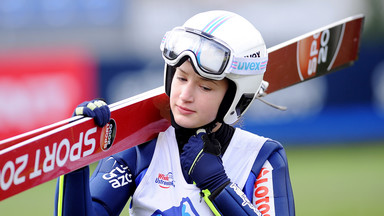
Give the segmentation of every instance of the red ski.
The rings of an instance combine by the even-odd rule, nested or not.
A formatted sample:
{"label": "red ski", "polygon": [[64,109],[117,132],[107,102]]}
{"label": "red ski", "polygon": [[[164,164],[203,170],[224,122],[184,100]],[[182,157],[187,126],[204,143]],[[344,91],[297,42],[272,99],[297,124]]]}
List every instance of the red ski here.
{"label": "red ski", "polygon": [[[169,118],[169,100],[162,87],[158,88],[110,105],[111,113],[111,121],[103,128],[97,127],[92,119],[83,117],[74,117],[0,142],[0,201],[16,194],[111,155],[145,142],[156,137],[158,133],[165,130],[170,125]],[[359,46],[364,17],[362,15],[348,18],[304,35],[268,49],[269,55],[269,61],[267,71],[264,78],[269,84],[267,91],[268,94],[287,87],[337,70],[351,65],[358,57]]]}

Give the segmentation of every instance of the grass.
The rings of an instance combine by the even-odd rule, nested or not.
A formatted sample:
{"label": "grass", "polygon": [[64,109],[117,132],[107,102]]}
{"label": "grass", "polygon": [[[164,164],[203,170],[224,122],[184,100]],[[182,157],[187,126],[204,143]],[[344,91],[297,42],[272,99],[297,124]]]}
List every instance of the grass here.
{"label": "grass", "polygon": [[[384,185],[381,180],[384,179],[384,143],[369,144],[361,143],[359,145],[355,144],[326,146],[287,146],[287,150],[291,179],[295,198],[296,212],[297,215],[309,215],[313,216],[322,215],[335,215],[339,216],[348,215],[384,215],[384,206],[381,206],[384,194]],[[0,209],[1,215],[52,215],[53,211],[55,187],[56,181],[54,180],[0,202]],[[128,215],[126,209],[122,215]]]}
{"label": "grass", "polygon": [[384,185],[382,180],[384,179],[384,143],[372,145],[365,144],[353,145],[342,145],[322,147],[296,147],[287,149],[292,185],[295,197],[295,203],[297,215],[309,215],[313,216],[322,215],[384,215],[384,208],[382,203],[384,192]]}

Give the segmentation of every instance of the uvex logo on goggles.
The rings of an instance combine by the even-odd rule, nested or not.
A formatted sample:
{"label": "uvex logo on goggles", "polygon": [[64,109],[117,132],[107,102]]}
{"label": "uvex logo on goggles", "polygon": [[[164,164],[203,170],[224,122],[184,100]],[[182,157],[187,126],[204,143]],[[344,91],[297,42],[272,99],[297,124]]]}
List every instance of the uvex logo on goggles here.
{"label": "uvex logo on goggles", "polygon": [[190,57],[197,71],[201,76],[212,79],[222,79],[225,77],[225,73],[232,73],[244,75],[251,75],[262,74],[265,72],[268,59],[267,57],[261,58],[255,58],[235,57],[231,48],[224,42],[206,33],[193,29],[175,28],[174,30],[167,32],[163,39],[160,47],[163,53],[163,57],[166,63],[173,66],[177,65],[180,61],[180,60],[186,56]]}

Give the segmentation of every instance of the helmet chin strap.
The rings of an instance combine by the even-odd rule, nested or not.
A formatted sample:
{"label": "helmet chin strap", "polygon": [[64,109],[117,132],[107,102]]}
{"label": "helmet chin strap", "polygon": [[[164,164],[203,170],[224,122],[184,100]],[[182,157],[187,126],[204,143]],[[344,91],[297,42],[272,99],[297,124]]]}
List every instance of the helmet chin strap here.
{"label": "helmet chin strap", "polygon": [[218,122],[215,120],[210,123],[200,128],[204,128],[206,130],[207,134],[213,133],[212,132],[215,127],[216,127]]}
{"label": "helmet chin strap", "polygon": [[196,135],[197,130],[203,128],[208,132],[206,133],[211,133],[211,132],[216,125],[216,121],[214,121],[208,124],[198,128],[185,128],[177,124],[174,118],[172,111],[170,111],[171,119],[171,124],[175,129],[175,134],[179,149],[180,154],[182,150],[185,143],[187,143],[191,136]]}

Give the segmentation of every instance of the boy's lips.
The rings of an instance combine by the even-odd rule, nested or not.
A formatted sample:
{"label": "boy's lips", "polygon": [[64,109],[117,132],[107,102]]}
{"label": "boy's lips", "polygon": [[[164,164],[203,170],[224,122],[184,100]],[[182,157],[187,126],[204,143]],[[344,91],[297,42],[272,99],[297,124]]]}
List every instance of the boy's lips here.
{"label": "boy's lips", "polygon": [[181,105],[176,105],[178,110],[181,114],[192,114],[196,112],[186,107],[180,106]]}

